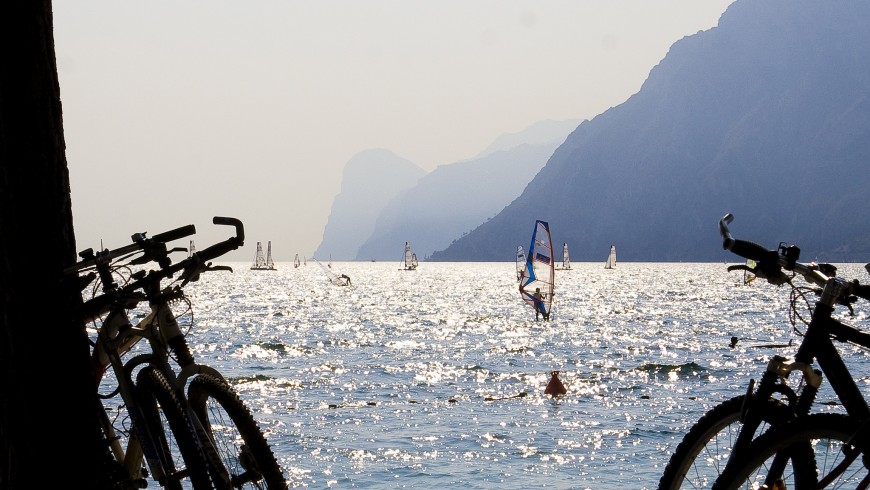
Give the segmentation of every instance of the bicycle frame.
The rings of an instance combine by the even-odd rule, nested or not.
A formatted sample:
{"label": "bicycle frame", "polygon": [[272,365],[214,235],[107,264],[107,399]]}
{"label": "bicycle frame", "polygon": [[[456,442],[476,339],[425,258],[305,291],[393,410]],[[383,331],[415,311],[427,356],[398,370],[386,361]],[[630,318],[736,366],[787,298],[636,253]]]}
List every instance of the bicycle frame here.
{"label": "bicycle frame", "polygon": [[[144,456],[153,475],[158,481],[166,475],[159,456],[158,444],[147,434],[147,427],[138,410],[133,392],[133,372],[138,366],[147,365],[156,367],[179,394],[182,399],[186,381],[195,374],[207,373],[219,379],[224,379],[219,372],[210,367],[196,364],[185,345],[176,349],[182,368],[177,376],[170,363],[169,341],[180,338],[183,343],[183,336],[170,306],[172,300],[183,296],[181,289],[156,294],[154,299],[149,302],[150,313],[134,326],[130,325],[126,310],[122,307],[115,308],[107,317],[104,326],[100,330],[98,343],[92,355],[96,375],[101,376],[110,365],[119,384],[118,391],[131,414],[138,429],[129,440],[125,451],[106,416],[104,426],[109,436],[111,448],[117,461],[121,462],[130,478],[136,478]],[[150,352],[137,355],[124,362],[122,358],[142,338],[149,341]],[[189,415],[194,424],[202,426],[192,411]],[[209,445],[212,441],[199,441]]]}
{"label": "bicycle frame", "polygon": [[[103,400],[119,396],[135,426],[124,446],[101,400],[98,409],[111,455],[116,463],[108,471],[126,488],[143,486],[148,472],[161,485],[181,488],[182,478],[197,488],[232,488],[250,485],[287,489],[285,477],[263,433],[249,410],[217,370],[196,363],[172,308],[178,300],[186,301],[183,286],[198,280],[203,272],[233,269],[223,265],[213,265],[210,261],[242,246],[244,242],[244,229],[240,220],[227,217],[214,217],[213,224],[234,226],[235,235],[192,254],[175,264],[169,259],[169,253],[187,249],[167,249],[167,243],[196,233],[193,224],[146,238],[144,232],[132,236],[134,244],[95,253],[89,249],[79,253],[83,260],[64,270],[65,274],[86,274],[78,278],[81,290],[97,278],[103,294],[94,294],[76,312],[85,322],[97,324],[97,337],[91,354],[95,389],[99,389],[104,374],[111,368],[117,383],[110,394],[98,396]],[[118,269],[153,262],[160,266],[156,269],[132,272],[121,287],[114,282]],[[128,311],[146,301],[151,311],[135,325],[130,324]],[[149,344],[141,353],[129,354],[137,342],[144,338]]]}
{"label": "bicycle frame", "polygon": [[[870,408],[834,343],[834,339],[870,348],[870,335],[843,323],[833,317],[834,308],[838,303],[849,304],[844,302],[853,292],[845,280],[833,276],[829,277],[816,266],[809,266],[796,262],[800,251],[795,247],[785,247],[781,243],[779,252],[766,250],[753,243],[733,239],[727,227],[732,218],[729,213],[720,222],[720,231],[725,241],[724,247],[745,258],[767,263],[764,272],[772,274],[766,278],[772,283],[779,284],[791,281],[781,273],[781,268],[797,272],[809,282],[822,287],[821,296],[814,306],[811,319],[792,363],[787,363],[784,357],[775,356],[768,365],[757,390],[753,395],[754,381],[750,381],[741,421],[743,425],[729,457],[729,463],[737,461],[755,437],[755,433],[764,418],[763,411],[767,401],[777,393],[785,395],[794,416],[801,417],[809,414],[821,384],[822,376],[828,378],[831,387],[849,415],[859,420],[869,420]],[[792,371],[801,371],[805,385],[798,396],[784,381]],[[769,474],[778,475],[787,462],[788,455],[778,455]],[[812,369],[813,362],[818,362],[820,370]],[[864,290],[862,297],[868,296]]]}
{"label": "bicycle frame", "polygon": [[134,395],[134,384],[131,371],[138,365],[158,359],[162,356],[153,354],[137,356],[128,363],[123,363],[122,356],[132,348],[135,343],[142,338],[152,339],[159,334],[158,330],[150,326],[154,316],[149,315],[135,327],[131,326],[125,309],[119,308],[114,310],[107,316],[103,326],[98,331],[98,339],[92,354],[92,359],[95,375],[95,381],[99,383],[107,367],[111,366],[118,384],[117,390],[133,421],[134,431],[130,434],[127,447],[124,449],[105,410],[101,403],[101,420],[114,457],[123,467],[127,475],[135,481],[144,478],[140,470],[144,458],[154,479],[161,482],[167,475],[160,456],[161,449],[151,435]]}

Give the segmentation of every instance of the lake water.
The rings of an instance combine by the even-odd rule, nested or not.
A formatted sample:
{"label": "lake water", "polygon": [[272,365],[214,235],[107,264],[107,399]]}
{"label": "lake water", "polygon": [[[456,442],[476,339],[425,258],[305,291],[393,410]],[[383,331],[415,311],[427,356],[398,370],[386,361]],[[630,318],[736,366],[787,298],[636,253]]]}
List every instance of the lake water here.
{"label": "lake water", "polygon": [[[711,406],[744,392],[749,377],[759,377],[771,354],[791,355],[795,349],[763,347],[793,340],[787,314],[789,287],[776,287],[759,280],[744,287],[741,272],[728,273],[723,263],[620,263],[615,270],[605,270],[602,263],[574,263],[571,270],[555,272],[556,298],[550,322],[535,321],[533,310],[519,299],[514,263],[421,263],[417,271],[400,271],[398,262],[334,262],[332,270],[352,277],[351,287],[330,285],[323,268],[312,262],[294,269],[292,263],[277,263],[278,271],[250,271],[248,263],[232,263],[235,273],[210,273],[187,288],[194,303],[194,326],[188,338],[197,360],[223,372],[254,411],[293,487],[322,488],[547,488],[596,489],[655,488],[668,457],[690,426]],[[870,383],[868,352],[847,345],[843,351],[862,389]],[[556,398],[543,394],[552,370],[556,370],[568,393]],[[870,280],[861,264],[839,264],[841,277]],[[862,303],[849,322],[867,330],[867,308]],[[731,335],[742,338],[735,349],[728,346]],[[834,398],[823,390],[822,401]]]}

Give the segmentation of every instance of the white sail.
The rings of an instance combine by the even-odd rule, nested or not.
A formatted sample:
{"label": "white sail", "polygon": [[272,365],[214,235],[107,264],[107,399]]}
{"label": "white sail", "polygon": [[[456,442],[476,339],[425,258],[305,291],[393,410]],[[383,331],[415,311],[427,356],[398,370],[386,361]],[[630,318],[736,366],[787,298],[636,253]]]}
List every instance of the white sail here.
{"label": "white sail", "polygon": [[562,266],[559,270],[570,270],[571,268],[569,253],[567,242],[563,244],[562,252],[563,256],[562,261]]}
{"label": "white sail", "polygon": [[411,251],[411,247],[409,242],[405,242],[405,249],[402,264],[403,268],[399,270],[416,270],[418,264],[416,254]]}
{"label": "white sail", "polygon": [[268,256],[264,253],[261,241],[257,243],[257,247],[254,261],[250,269],[253,270],[276,270],[273,263],[271,253],[271,243],[269,240],[268,245]]}
{"label": "white sail", "polygon": [[266,264],[266,268],[270,269],[274,269],[275,267],[274,262],[272,256],[271,241],[269,241],[267,247]]}
{"label": "white sail", "polygon": [[300,263],[299,254],[296,254],[294,260],[294,268],[298,268],[300,265]]}
{"label": "white sail", "polygon": [[520,281],[523,275],[523,270],[525,266],[526,262],[526,258],[525,253],[522,246],[518,246],[516,256],[516,266],[517,280]]}
{"label": "white sail", "polygon": [[616,252],[615,245],[611,245],[609,254],[607,260],[605,264],[605,269],[612,269],[616,267]]}
{"label": "white sail", "polygon": [[316,258],[312,259],[323,269],[327,276],[330,283],[339,286],[351,286],[351,281],[348,275],[342,274],[337,274],[331,270],[331,263],[328,267],[319,262]]}
{"label": "white sail", "polygon": [[554,287],[554,264],[549,226],[545,221],[537,220],[533,232],[524,270],[519,286],[522,299],[536,311],[536,319],[542,313],[545,320],[549,320],[553,301]]}

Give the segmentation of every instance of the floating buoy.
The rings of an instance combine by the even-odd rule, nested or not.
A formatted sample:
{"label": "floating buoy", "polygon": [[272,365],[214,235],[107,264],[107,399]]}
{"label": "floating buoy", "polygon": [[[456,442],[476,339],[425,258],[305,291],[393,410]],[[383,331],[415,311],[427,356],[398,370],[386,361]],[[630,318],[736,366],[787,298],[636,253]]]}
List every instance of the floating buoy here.
{"label": "floating buoy", "polygon": [[545,390],[544,393],[553,396],[566,394],[567,392],[565,387],[558,377],[559,371],[551,371],[551,377]]}

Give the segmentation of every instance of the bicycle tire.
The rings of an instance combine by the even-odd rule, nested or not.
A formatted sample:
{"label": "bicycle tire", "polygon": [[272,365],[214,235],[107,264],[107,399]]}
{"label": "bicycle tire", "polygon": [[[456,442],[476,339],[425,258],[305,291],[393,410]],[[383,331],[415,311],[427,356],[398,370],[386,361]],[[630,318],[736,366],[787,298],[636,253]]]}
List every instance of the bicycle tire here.
{"label": "bicycle tire", "polygon": [[266,488],[271,490],[288,488],[287,482],[277,461],[263,433],[248,408],[231,386],[219,378],[206,374],[200,374],[191,381],[188,390],[188,400],[192,409],[213,442],[223,464],[229,472],[234,488]]}
{"label": "bicycle tire", "polygon": [[[725,465],[742,424],[740,420],[746,395],[740,395],[719,404],[704,414],[688,431],[671,456],[659,482],[658,490],[670,490],[708,488],[717,479]],[[791,418],[790,411],[786,405],[776,400],[769,400],[762,415],[763,423],[756,432],[760,433],[772,425],[782,423]]]}
{"label": "bicycle tire", "polygon": [[[728,465],[713,486],[714,490],[745,488],[757,488],[765,479],[773,457],[782,451],[788,458],[787,465],[781,475],[772,475],[781,478],[786,488],[798,490],[819,488],[819,483],[827,477],[833,479],[824,488],[853,488],[869,474],[860,453],[849,462],[841,449],[853,447],[847,443],[862,424],[856,418],[841,414],[822,413],[809,415],[771,429],[753,442],[740,460]],[[832,470],[840,463],[847,464],[839,476],[832,474]]]}
{"label": "bicycle tire", "polygon": [[[147,366],[138,373],[135,390],[138,404],[146,422],[146,427],[136,429],[146,431],[160,447],[160,458],[167,474],[165,478],[157,482],[162,486],[174,489],[182,488],[181,480],[189,479],[189,483],[196,490],[212,488],[211,482],[199,444],[185,404],[178,396],[163,374],[156,367]],[[167,438],[166,426],[172,434],[172,439]]]}

